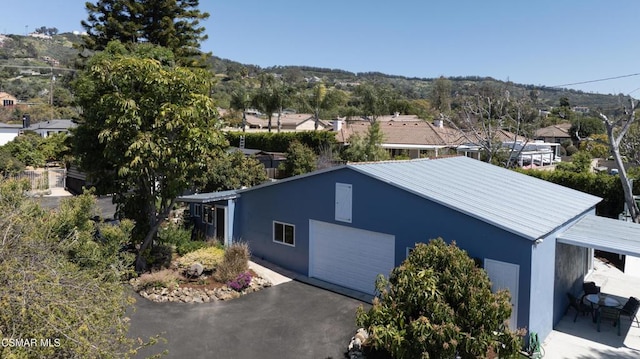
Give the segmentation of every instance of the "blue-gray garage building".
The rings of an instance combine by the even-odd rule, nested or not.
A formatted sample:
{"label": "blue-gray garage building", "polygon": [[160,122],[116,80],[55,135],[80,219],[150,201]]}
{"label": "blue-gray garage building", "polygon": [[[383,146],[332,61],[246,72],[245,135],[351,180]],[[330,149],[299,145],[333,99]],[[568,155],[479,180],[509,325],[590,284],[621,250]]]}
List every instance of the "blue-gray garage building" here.
{"label": "blue-gray garage building", "polygon": [[224,243],[239,240],[249,243],[253,255],[298,273],[367,293],[374,293],[374,280],[378,274],[388,275],[392,268],[401,264],[415,244],[439,237],[449,242],[454,241],[487,269],[495,289],[506,288],[511,291],[513,310],[510,326],[537,332],[543,340],[563,315],[567,305],[565,292],[578,290],[592,263],[592,249],[571,244],[557,244],[559,235],[584,218],[595,216],[595,207],[600,198],[466,157],[348,164],[242,190],[221,193],[186,196],[180,199],[193,205],[224,209],[226,215],[219,218],[224,230],[214,229],[215,233],[224,233]]}

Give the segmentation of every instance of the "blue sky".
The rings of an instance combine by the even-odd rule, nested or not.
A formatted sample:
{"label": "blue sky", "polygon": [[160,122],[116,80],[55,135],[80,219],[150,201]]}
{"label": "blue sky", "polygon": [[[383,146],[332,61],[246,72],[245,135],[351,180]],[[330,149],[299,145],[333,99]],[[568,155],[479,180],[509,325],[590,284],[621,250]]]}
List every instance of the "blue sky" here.
{"label": "blue sky", "polygon": [[[263,67],[279,65],[302,65],[340,69],[356,72],[377,71],[389,74],[416,77],[463,76],[485,76],[526,84],[554,86],[628,75],[634,75],[618,79],[568,86],[588,92],[630,94],[640,97],[640,50],[633,40],[639,32],[640,0],[601,1],[593,0],[541,0],[531,1],[491,0],[487,1],[463,0],[422,1],[418,0],[328,0],[311,2],[302,0],[200,0],[200,9],[211,14],[210,19],[204,22],[209,38],[201,47],[217,56]],[[12,2],[11,11],[0,11],[0,32],[22,34],[41,26],[56,27],[62,32],[81,30],[80,21],[87,16],[83,0],[24,0]]]}

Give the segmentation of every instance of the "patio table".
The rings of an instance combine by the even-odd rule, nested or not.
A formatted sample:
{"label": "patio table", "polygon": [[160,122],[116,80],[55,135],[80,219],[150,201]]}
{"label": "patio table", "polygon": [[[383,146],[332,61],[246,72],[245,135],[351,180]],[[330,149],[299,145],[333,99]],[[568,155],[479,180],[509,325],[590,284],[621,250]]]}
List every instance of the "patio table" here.
{"label": "patio table", "polygon": [[[610,296],[601,293],[599,294],[589,294],[584,297],[592,304],[592,308],[596,309],[599,307],[618,307],[621,305],[618,300]],[[592,314],[592,320],[595,324],[597,321],[598,311],[594,310]]]}
{"label": "patio table", "polygon": [[600,307],[619,307],[621,304],[618,300],[610,296],[601,294],[590,294],[585,297],[592,305],[594,305]]}

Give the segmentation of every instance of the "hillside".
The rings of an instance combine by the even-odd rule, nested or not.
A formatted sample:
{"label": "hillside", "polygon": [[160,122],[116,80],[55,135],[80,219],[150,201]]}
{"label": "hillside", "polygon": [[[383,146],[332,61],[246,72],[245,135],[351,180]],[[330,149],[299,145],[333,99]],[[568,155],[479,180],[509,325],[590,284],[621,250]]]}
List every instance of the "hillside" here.
{"label": "hillside", "polygon": [[[74,65],[78,58],[78,49],[73,45],[81,42],[80,36],[69,33],[63,33],[46,39],[17,35],[0,35],[0,91],[11,93],[23,102],[48,104],[52,98],[49,90],[54,89],[53,101],[56,108],[71,108],[72,100],[69,83],[73,76]],[[242,64],[231,60],[212,57],[211,67],[221,81],[215,91],[227,92],[215,98],[228,98],[229,88],[223,84],[229,80],[245,78],[254,78],[263,72],[276,74],[291,84],[319,81],[350,93],[358,84],[371,83],[388,85],[401,98],[411,100],[428,98],[435,79],[421,78],[411,78],[374,72],[354,73],[338,69],[331,69],[301,66],[279,66],[264,68],[258,66]],[[579,91],[502,82],[491,78],[470,76],[449,78],[452,82],[452,95],[456,97],[474,94],[482,84],[488,84],[508,88],[513,97],[536,97],[537,106],[541,109],[557,106],[561,97],[566,97],[572,106],[585,106],[593,109],[618,107],[619,100],[618,96],[587,93]],[[224,100],[219,103],[224,106],[229,102]],[[69,110],[59,112],[69,114]]]}

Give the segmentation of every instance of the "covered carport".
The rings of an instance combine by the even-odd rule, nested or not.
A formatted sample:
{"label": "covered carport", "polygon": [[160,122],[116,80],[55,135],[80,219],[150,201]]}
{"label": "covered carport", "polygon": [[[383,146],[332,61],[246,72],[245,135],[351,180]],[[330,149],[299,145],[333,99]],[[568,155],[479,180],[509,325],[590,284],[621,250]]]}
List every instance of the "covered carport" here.
{"label": "covered carport", "polygon": [[640,257],[640,224],[591,215],[585,216],[557,237],[557,241],[561,243],[600,250],[637,257]]}
{"label": "covered carport", "polygon": [[[560,321],[566,312],[568,304],[567,293],[571,293],[575,296],[582,296],[582,285],[584,281],[593,281],[594,250],[598,250],[625,255],[629,258],[640,257],[640,224],[628,222],[597,216],[589,213],[578,220],[556,236],[555,261],[554,299],[553,318],[554,325]],[[632,294],[636,297],[640,297],[640,291]],[[598,285],[604,284],[596,281]],[[627,276],[631,273],[623,273]]]}

